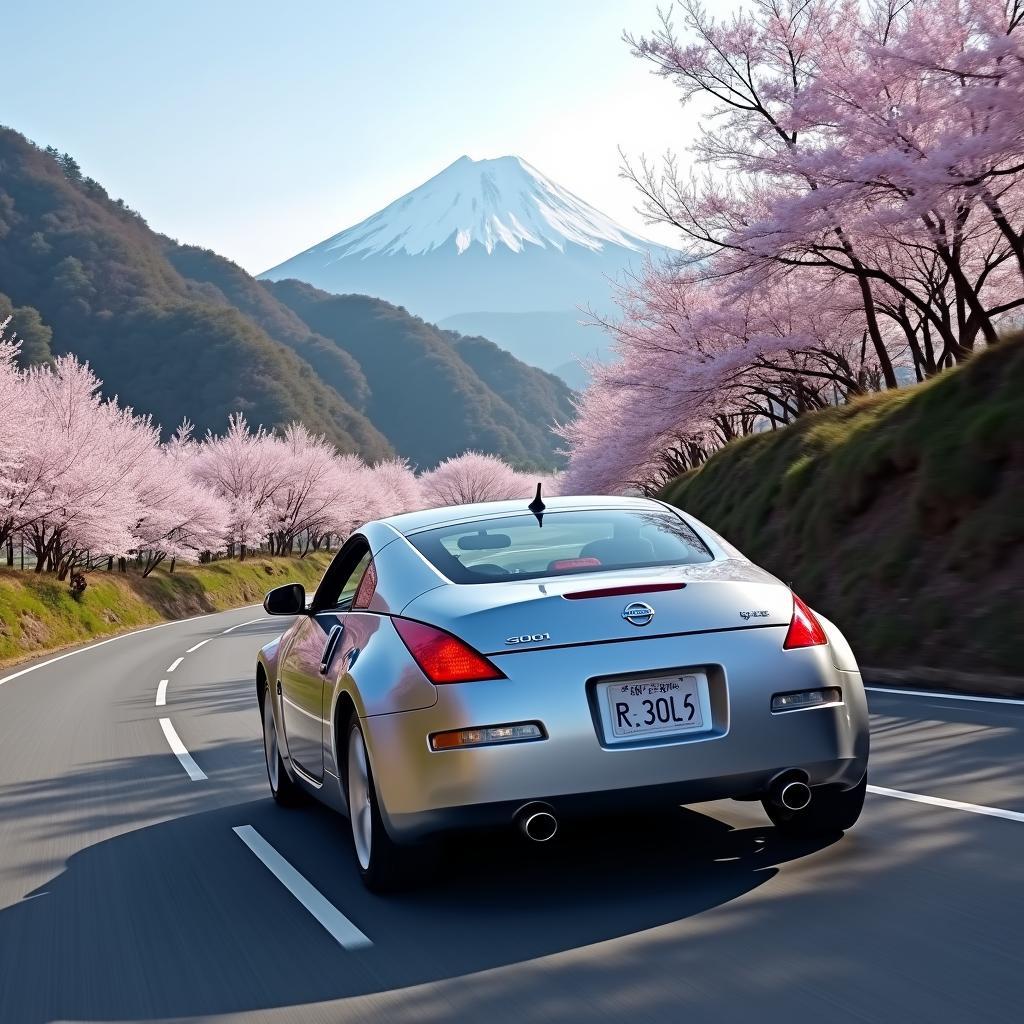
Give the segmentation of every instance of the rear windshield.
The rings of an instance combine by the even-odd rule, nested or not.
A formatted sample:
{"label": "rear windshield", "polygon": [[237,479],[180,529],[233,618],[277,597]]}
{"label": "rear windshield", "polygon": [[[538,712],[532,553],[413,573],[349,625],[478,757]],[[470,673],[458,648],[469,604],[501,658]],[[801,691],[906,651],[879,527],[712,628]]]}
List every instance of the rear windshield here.
{"label": "rear windshield", "polygon": [[671,513],[657,511],[593,510],[545,513],[542,526],[532,514],[513,515],[436,528],[408,536],[409,541],[445,576],[456,583],[483,583],[636,568],[695,564],[713,560],[710,552],[687,524]]}

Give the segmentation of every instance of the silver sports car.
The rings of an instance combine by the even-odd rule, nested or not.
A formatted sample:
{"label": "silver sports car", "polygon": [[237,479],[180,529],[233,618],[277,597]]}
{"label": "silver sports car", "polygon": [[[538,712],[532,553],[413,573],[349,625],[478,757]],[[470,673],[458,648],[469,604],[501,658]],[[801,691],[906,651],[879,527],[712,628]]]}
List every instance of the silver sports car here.
{"label": "silver sports car", "polygon": [[311,795],[348,815],[360,872],[369,888],[387,889],[408,876],[439,834],[456,828],[515,825],[532,841],[549,841],[570,816],[728,798],[760,800],[777,828],[794,834],[837,833],[855,824],[863,805],[869,744],[868,717],[861,677],[850,647],[836,627],[698,520],[660,501],[639,498],[567,497],[535,500],[466,505],[411,513],[369,523],[346,541],[310,601],[297,583],[274,589],[264,600],[267,613],[297,616],[286,632],[259,652],[256,678],[271,791],[281,804]]}

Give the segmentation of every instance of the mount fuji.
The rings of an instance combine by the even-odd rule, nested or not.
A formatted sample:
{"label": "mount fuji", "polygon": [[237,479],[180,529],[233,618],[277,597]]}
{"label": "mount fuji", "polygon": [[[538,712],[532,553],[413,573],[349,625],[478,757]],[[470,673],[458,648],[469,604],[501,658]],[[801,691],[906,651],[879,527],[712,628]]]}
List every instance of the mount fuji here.
{"label": "mount fuji", "polygon": [[259,275],[273,281],[294,278],[330,292],[368,294],[402,306],[425,319],[460,332],[483,334],[527,362],[562,374],[573,384],[581,383],[575,358],[600,354],[608,343],[603,331],[580,326],[581,308],[610,311],[613,281],[629,270],[638,271],[647,257],[661,258],[671,251],[629,231],[516,156],[474,161],[465,155],[421,185],[366,219]]}

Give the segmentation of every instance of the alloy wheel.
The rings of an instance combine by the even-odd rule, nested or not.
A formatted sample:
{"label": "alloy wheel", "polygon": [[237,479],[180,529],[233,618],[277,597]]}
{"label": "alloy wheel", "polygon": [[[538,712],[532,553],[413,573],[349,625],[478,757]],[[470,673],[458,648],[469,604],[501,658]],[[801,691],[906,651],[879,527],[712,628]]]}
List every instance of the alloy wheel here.
{"label": "alloy wheel", "polygon": [[279,768],[280,762],[276,727],[272,707],[266,706],[264,714],[264,742],[268,776],[272,792],[277,793],[279,786]]}
{"label": "alloy wheel", "polygon": [[361,732],[357,727],[351,731],[348,754],[348,792],[349,814],[356,854],[363,871],[368,870],[372,853],[373,827],[370,782],[367,755]]}

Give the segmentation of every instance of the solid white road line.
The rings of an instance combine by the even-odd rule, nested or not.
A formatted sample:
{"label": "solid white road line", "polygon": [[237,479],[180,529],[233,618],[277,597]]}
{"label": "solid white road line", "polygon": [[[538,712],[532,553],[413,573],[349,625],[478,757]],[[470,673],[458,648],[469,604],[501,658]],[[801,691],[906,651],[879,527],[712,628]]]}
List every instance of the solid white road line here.
{"label": "solid white road line", "polygon": [[173,661],[166,671],[169,673],[174,672],[184,659],[180,657]]}
{"label": "solid white road line", "polygon": [[176,732],[169,718],[161,718],[159,721],[171,750],[175,754],[192,781],[199,781],[206,780],[207,776],[199,767],[187,750]]}
{"label": "solid white road line", "polygon": [[159,683],[155,702],[156,706],[162,706],[166,705],[166,692],[168,683],[168,679],[162,679]]}
{"label": "solid white road line", "polygon": [[209,642],[211,638],[207,638],[194,645],[194,646],[186,650],[186,654],[193,653]]}
{"label": "solid white road line", "polygon": [[237,624],[223,631],[221,635],[225,635],[229,634],[235,630],[251,624],[267,620],[270,617],[265,616]]}
{"label": "solid white road line", "polygon": [[898,695],[906,695],[942,699],[1024,706],[1024,699],[1004,698],[917,690],[899,689],[887,687],[865,686],[864,689],[873,692]]}
{"label": "solid white road line", "polygon": [[874,794],[921,803],[948,809],[955,810],[1001,818],[1013,821],[1024,822],[1024,812],[1019,812],[988,806],[929,796],[881,787],[868,785],[866,790]]}
{"label": "solid white road line", "polygon": [[372,942],[264,839],[251,825],[233,827],[234,832],[285,887],[334,938],[340,945],[349,950],[371,947]]}
{"label": "solid white road line", "polygon": [[20,670],[1,678],[0,685],[63,660],[74,656],[120,640],[153,630],[181,624],[203,618],[224,614],[223,612],[213,612],[191,617],[184,619],[165,622],[148,627],[120,634],[86,646],[73,650]]}

